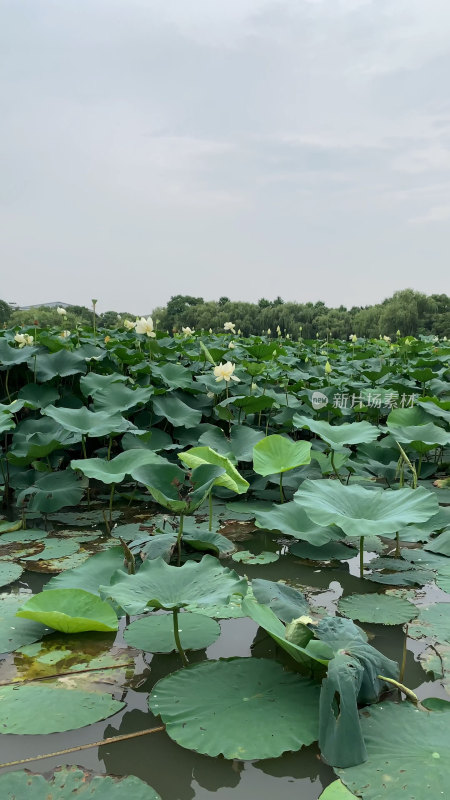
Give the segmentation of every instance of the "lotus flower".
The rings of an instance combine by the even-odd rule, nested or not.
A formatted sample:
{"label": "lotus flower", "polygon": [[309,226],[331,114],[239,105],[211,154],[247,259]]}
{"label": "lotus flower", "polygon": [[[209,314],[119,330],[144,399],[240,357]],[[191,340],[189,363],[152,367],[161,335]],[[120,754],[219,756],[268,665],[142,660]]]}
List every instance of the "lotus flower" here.
{"label": "lotus flower", "polygon": [[183,333],[186,337],[192,335],[194,332],[195,331],[188,326],[184,327],[182,327],[182,331]]}
{"label": "lotus flower", "polygon": [[328,360],[327,361],[325,367],[325,372],[326,374],[330,374],[332,372],[332,368]]}
{"label": "lotus flower", "polygon": [[71,331],[69,330],[63,330],[60,335],[61,338],[65,339],[70,337]]}
{"label": "lotus flower", "polygon": [[356,334],[351,334],[349,335],[349,339],[352,343],[356,343],[358,338]]}
{"label": "lotus flower", "polygon": [[127,319],[125,319],[123,323],[124,326],[126,330],[131,330],[135,328],[136,324],[137,323]]}
{"label": "lotus flower", "polygon": [[229,350],[230,349],[234,349],[235,347],[235,345],[233,341],[230,341],[228,345]]}
{"label": "lotus flower", "polygon": [[229,322],[225,322],[224,325],[224,330],[232,332],[234,334],[236,334],[235,327],[235,323]]}
{"label": "lotus flower", "polygon": [[235,364],[228,361],[225,364],[221,363],[214,368],[214,374],[216,378],[216,382],[221,382],[223,379],[226,383],[230,381],[230,379],[234,381],[239,382],[240,379],[233,375],[235,368]]}
{"label": "lotus flower", "polygon": [[65,308],[61,307],[57,307],[57,313],[62,316],[66,316],[67,314],[67,312]]}
{"label": "lotus flower", "polygon": [[154,331],[153,326],[153,322],[151,317],[146,318],[142,317],[136,321],[135,326],[136,333],[141,334],[145,334],[149,337],[156,337],[156,333]]}
{"label": "lotus flower", "polygon": [[17,333],[14,338],[14,339],[18,344],[20,349],[27,345],[32,345],[34,341],[34,337],[30,335]]}

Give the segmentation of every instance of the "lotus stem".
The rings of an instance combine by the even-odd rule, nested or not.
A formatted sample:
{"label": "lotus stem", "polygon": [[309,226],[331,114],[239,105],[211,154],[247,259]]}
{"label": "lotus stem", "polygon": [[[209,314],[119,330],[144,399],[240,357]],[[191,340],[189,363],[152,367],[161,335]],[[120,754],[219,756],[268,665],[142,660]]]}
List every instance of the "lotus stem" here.
{"label": "lotus stem", "polygon": [[285,502],[285,499],[283,491],[282,480],[283,473],[280,473],[280,480],[279,484],[280,496],[280,502],[283,503]]}
{"label": "lotus stem", "polygon": [[212,531],[212,518],[213,514],[212,493],[212,489],[211,489],[208,496],[209,498],[209,531]]}
{"label": "lotus stem", "polygon": [[419,700],[416,694],[410,689],[403,684],[391,678],[386,677],[381,675],[377,675],[377,678],[386,682],[396,687],[400,691],[404,693],[413,703],[417,707],[419,704]]}
{"label": "lotus stem", "polygon": [[400,546],[399,531],[396,532],[396,538],[395,536],[396,543],[395,556],[396,558],[400,558],[401,554],[400,553]]}
{"label": "lotus stem", "polygon": [[111,457],[112,439],[113,439],[112,434],[110,434],[109,439],[108,449],[107,456],[107,461],[110,461]]}
{"label": "lotus stem", "polygon": [[11,404],[11,398],[10,396],[8,384],[9,384],[9,367],[6,371],[5,382],[5,389],[9,404],[10,402]]}
{"label": "lotus stem", "polygon": [[360,565],[360,578],[363,579],[364,577],[364,536],[360,536],[360,550],[359,554],[360,558],[359,557]]}
{"label": "lotus stem", "polygon": [[342,481],[338,471],[335,465],[335,461],[334,459],[335,453],[333,448],[331,448],[330,455],[331,464],[335,475],[342,484]]}
{"label": "lotus stem", "polygon": [[82,448],[83,456],[84,459],[87,459],[86,442],[86,438],[85,434],[82,434],[81,444]]}
{"label": "lotus stem", "polygon": [[112,519],[112,511],[113,503],[115,488],[116,484],[112,483],[110,494],[109,507],[109,521],[111,525]]}
{"label": "lotus stem", "polygon": [[184,650],[181,644],[178,625],[178,609],[173,609],[173,627],[175,642],[182,661],[184,667],[188,666],[188,661],[185,654]]}
{"label": "lotus stem", "polygon": [[177,565],[180,566],[181,560],[181,542],[183,531],[184,516],[182,513],[180,516],[179,529],[177,539],[177,548],[178,552]]}
{"label": "lotus stem", "polygon": [[399,680],[403,683],[406,664],[407,650],[408,626],[406,623],[405,628],[405,634],[403,644],[402,659],[399,676]]}

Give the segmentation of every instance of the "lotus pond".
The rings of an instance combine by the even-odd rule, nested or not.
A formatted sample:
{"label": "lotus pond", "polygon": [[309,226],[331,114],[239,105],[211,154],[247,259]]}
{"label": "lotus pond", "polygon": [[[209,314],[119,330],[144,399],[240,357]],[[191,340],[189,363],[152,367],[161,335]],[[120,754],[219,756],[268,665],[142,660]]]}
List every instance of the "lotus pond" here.
{"label": "lotus pond", "polygon": [[0,605],[1,796],[18,800],[77,797],[191,800],[267,797],[333,800],[446,797],[450,772],[450,346],[431,337],[338,341],[239,336],[229,322],[225,332],[167,336],[145,319],[138,326],[105,331],[79,327],[75,333],[49,329],[4,330],[0,338],[0,412],[2,517],[0,521]]}

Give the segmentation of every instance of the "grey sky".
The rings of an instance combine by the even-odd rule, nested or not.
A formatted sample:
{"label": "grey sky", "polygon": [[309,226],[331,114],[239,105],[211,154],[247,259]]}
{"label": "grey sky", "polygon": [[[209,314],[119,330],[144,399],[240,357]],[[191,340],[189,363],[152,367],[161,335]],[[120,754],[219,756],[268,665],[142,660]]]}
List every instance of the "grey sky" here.
{"label": "grey sky", "polygon": [[96,296],[100,310],[115,309],[145,313],[178,293],[246,300],[279,296],[293,301],[323,300],[332,305],[370,304],[408,286],[429,293],[450,291],[449,245],[450,237],[450,6],[447,0],[187,0],[0,0],[0,233],[1,297],[22,304],[55,300],[87,304]]}

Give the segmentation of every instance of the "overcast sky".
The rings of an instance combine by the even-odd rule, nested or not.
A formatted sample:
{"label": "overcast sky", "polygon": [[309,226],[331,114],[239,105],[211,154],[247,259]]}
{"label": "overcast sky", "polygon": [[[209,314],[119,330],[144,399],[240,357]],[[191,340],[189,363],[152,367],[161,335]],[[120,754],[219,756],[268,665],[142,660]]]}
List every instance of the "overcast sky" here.
{"label": "overcast sky", "polygon": [[371,304],[406,286],[428,293],[450,291],[450,5],[448,0],[61,0],[0,0],[0,297],[21,304],[56,301],[89,305],[92,297],[99,298],[99,309],[145,313],[179,293],[254,301],[263,296],[303,302],[322,300],[331,305]]}

